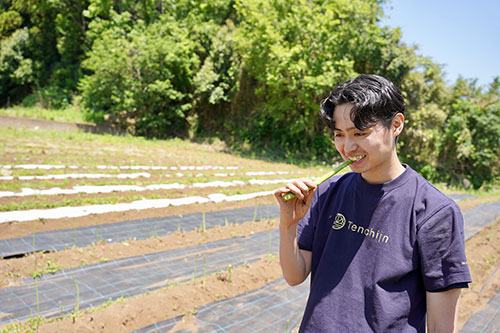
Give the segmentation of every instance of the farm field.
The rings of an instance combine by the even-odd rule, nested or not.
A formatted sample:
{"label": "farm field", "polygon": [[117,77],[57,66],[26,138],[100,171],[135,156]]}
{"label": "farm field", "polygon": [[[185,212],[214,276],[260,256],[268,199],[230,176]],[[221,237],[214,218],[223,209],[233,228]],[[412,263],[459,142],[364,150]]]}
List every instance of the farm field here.
{"label": "farm field", "polygon": [[[81,332],[127,332],[141,329],[172,318],[180,318],[174,328],[196,331],[197,327],[194,317],[203,306],[257,290],[280,278],[281,273],[277,256],[277,206],[271,191],[293,178],[320,176],[329,170],[330,164],[305,167],[245,158],[225,153],[221,145],[198,144],[179,140],[155,140],[74,132],[59,132],[3,127],[0,142],[0,244],[11,249],[0,258],[0,304],[15,303],[14,298],[1,298],[15,290],[27,290],[32,303],[22,305],[30,311],[9,312],[0,307],[0,331]],[[463,294],[459,324],[463,325],[472,314],[484,306],[500,287],[500,277],[497,273],[500,255],[500,221],[481,228],[467,242],[467,251],[474,282]],[[500,200],[499,193],[474,193],[473,197],[458,202],[464,212],[486,203]],[[147,278],[150,284],[143,288],[139,286],[140,275],[133,281],[130,276],[138,271],[145,279],[152,263],[169,270]],[[91,303],[86,301],[87,294],[99,289],[78,278],[84,274],[102,282],[103,287]],[[54,300],[47,296],[61,285],[69,292],[66,299]],[[138,285],[125,288],[119,284],[121,278]],[[61,243],[58,248],[48,235],[59,235]],[[294,322],[290,321],[285,330],[294,330]],[[114,293],[105,294],[112,288],[121,289]],[[14,240],[19,240],[19,248],[12,246]],[[180,261],[169,261],[163,258],[169,256]],[[105,279],[115,273],[111,282]],[[186,271],[177,273],[178,267]]]}

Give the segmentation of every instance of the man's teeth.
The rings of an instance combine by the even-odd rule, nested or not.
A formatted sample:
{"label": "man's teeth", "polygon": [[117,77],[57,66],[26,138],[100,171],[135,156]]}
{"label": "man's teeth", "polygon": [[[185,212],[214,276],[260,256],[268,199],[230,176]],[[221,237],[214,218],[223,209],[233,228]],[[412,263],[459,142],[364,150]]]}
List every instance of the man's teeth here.
{"label": "man's teeth", "polygon": [[359,156],[350,157],[350,160],[357,161],[358,161],[365,157],[365,155],[357,155]]}

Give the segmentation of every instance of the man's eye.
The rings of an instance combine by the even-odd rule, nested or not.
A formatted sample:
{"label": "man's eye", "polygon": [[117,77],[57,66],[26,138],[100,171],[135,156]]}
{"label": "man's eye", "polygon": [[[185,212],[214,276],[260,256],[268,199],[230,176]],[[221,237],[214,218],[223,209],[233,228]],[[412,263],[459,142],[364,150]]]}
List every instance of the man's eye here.
{"label": "man's eye", "polygon": [[355,132],[355,136],[362,136],[366,135],[366,133],[360,132],[356,133]]}

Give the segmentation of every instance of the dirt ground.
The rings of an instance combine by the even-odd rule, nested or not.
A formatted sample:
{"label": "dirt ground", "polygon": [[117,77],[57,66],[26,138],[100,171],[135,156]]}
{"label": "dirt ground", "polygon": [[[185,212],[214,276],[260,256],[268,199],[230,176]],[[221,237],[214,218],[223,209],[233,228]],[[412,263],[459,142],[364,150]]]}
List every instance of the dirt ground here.
{"label": "dirt ground", "polygon": [[[162,320],[181,315],[187,315],[181,323],[185,328],[195,331],[194,320],[190,319],[199,306],[222,299],[235,296],[250,290],[256,289],[281,276],[278,257],[265,257],[250,265],[233,268],[229,282],[228,272],[209,275],[205,278],[164,288],[156,292],[119,301],[96,310],[88,310],[47,323],[39,327],[39,332],[123,332],[141,328]],[[244,224],[215,227],[206,231],[179,232],[163,237],[157,237],[145,240],[133,240],[112,244],[97,244],[83,249],[71,248],[60,252],[31,254],[21,258],[4,260],[0,269],[1,288],[19,285],[22,277],[31,276],[36,268],[40,271],[49,259],[57,268],[67,268],[100,261],[104,257],[109,260],[193,245],[225,238],[231,236],[239,236],[276,228],[278,222],[274,220],[265,220],[258,222],[249,222]],[[484,306],[500,287],[500,275],[497,270],[500,259],[500,219],[466,242],[467,255],[473,279],[469,289],[463,289],[460,305],[459,328],[463,325],[469,316]]]}

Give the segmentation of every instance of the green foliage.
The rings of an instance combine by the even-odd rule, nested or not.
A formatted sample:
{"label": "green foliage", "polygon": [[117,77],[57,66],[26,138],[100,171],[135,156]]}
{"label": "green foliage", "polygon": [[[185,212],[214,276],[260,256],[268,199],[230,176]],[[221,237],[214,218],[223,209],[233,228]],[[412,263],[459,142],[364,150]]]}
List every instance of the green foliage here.
{"label": "green foliage", "polygon": [[242,60],[238,88],[231,100],[231,117],[222,117],[220,110],[218,118],[224,119],[219,128],[225,127],[231,138],[258,151],[271,152],[275,156],[290,158],[294,156],[311,159],[328,159],[336,155],[324,126],[319,119],[318,103],[334,85],[355,75],[359,71],[373,72],[385,75],[397,82],[402,80],[409,70],[415,66],[411,51],[401,45],[398,31],[378,27],[377,23],[381,10],[376,1],[346,1],[342,0],[320,1],[272,1],[255,0],[251,1],[236,1],[235,6],[239,24],[233,35],[236,46]]}
{"label": "green foliage", "polygon": [[441,67],[425,58],[419,58],[416,70],[408,74],[404,80],[401,86],[407,105],[405,115],[406,119],[405,129],[399,141],[398,150],[403,160],[414,168],[432,179],[431,174],[437,166],[438,151],[438,147],[442,139],[442,134],[446,118],[448,105],[450,98],[450,91],[445,85],[442,72]]}
{"label": "green foliage", "polygon": [[216,34],[211,42],[211,46],[208,55],[200,69],[194,77],[194,85],[196,94],[200,97],[201,101],[207,103],[214,105],[223,102],[229,102],[231,98],[231,94],[236,90],[240,59],[238,57],[235,47],[232,33],[235,27],[232,21],[228,21],[226,25],[222,26]]}
{"label": "green foliage", "polygon": [[452,106],[445,123],[445,129],[439,152],[439,168],[447,181],[453,183],[465,184],[470,183],[475,189],[480,188],[485,182],[492,182],[500,178],[500,103],[492,104],[483,107],[468,100],[457,100]]}
{"label": "green foliage", "polygon": [[34,77],[33,62],[28,56],[28,47],[30,35],[27,28],[23,28],[16,31],[10,36],[0,42],[0,105],[9,104],[10,96],[15,96],[21,92],[25,87],[33,81]]}
{"label": "green foliage", "polygon": [[22,102],[25,107],[31,107],[38,106],[43,108],[52,109],[61,109],[67,107],[69,103],[69,97],[71,94],[71,92],[65,89],[63,89],[57,86],[49,86],[42,88],[38,89],[34,92],[24,98]]}
{"label": "green foliage", "polygon": [[7,37],[16,30],[21,27],[22,21],[22,17],[17,11],[9,10],[0,13],[0,40],[1,40]]}
{"label": "green foliage", "polygon": [[181,136],[185,134],[187,127],[185,118],[187,111],[191,109],[191,84],[193,73],[199,62],[198,57],[193,53],[195,45],[189,38],[189,31],[168,17],[148,26],[143,23],[137,23],[130,31],[127,25],[130,15],[122,14],[117,17],[122,26],[116,26],[103,32],[100,39],[96,39],[87,59],[83,63],[84,68],[93,72],[81,80],[81,89],[84,107],[97,112],[105,112],[111,121],[135,134],[150,137]]}

